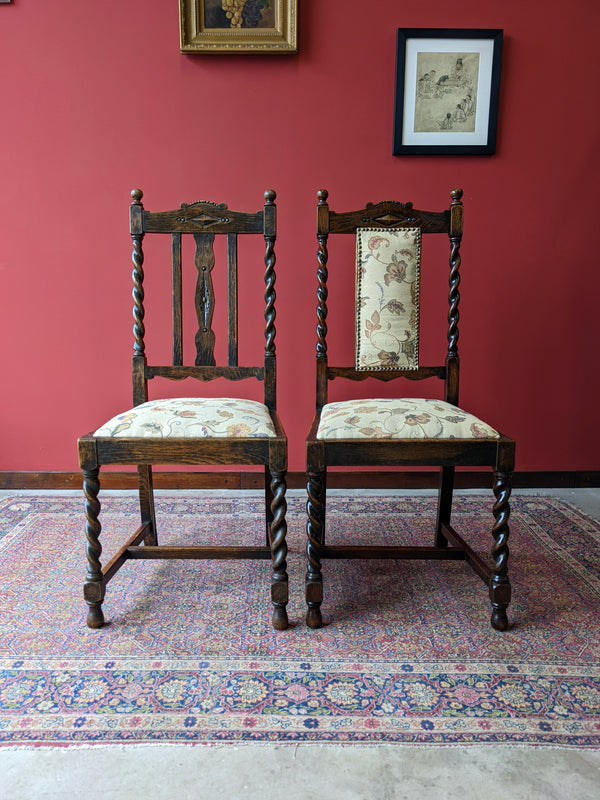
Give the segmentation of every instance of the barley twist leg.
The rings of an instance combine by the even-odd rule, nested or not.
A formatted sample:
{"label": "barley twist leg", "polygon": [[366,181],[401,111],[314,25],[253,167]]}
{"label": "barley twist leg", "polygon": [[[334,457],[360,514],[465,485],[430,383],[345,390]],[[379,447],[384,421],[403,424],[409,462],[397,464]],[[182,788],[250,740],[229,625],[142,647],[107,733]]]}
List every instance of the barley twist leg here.
{"label": "barley twist leg", "polygon": [[100,487],[99,478],[99,468],[83,471],[83,486],[85,497],[85,511],[86,519],[85,530],[87,542],[86,547],[87,564],[86,579],[84,585],[84,598],[89,607],[86,621],[89,628],[101,628],[104,623],[102,604],[104,597],[105,589],[100,559],[102,548],[99,539],[101,531],[101,525],[99,521],[100,505],[98,497]]}
{"label": "barley twist leg", "polygon": [[324,541],[323,473],[309,473],[309,480],[307,486],[308,499],[307,504],[307,572],[305,582],[305,594],[307,606],[306,623],[308,627],[316,629],[322,627],[322,616],[320,607],[323,599],[323,580],[321,570],[320,551]]}
{"label": "barley twist leg", "polygon": [[271,595],[273,606],[272,625],[277,630],[285,630],[289,626],[286,608],[288,600],[287,549],[286,539],[287,529],[286,517],[287,505],[285,496],[286,488],[285,471],[271,473],[271,511],[272,519],[270,527],[270,542],[272,558],[272,572]]}
{"label": "barley twist leg", "polygon": [[492,606],[491,624],[494,629],[501,631],[506,631],[509,625],[506,610],[511,600],[511,587],[508,577],[508,565],[509,549],[508,545],[509,531],[508,521],[510,513],[509,499],[511,494],[510,474],[498,471],[494,473],[495,480],[493,489],[496,500],[493,509],[495,521],[492,531],[494,542],[492,553],[494,562],[493,573],[489,582],[489,593]]}

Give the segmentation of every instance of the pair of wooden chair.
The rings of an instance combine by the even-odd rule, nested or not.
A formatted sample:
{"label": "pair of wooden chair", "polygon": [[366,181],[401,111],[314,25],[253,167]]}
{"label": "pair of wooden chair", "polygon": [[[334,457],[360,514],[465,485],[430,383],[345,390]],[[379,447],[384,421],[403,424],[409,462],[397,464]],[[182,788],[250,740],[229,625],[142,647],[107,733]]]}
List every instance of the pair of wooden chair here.
{"label": "pair of wooden chair", "polygon": [[[232,211],[224,204],[196,202],[171,211],[149,212],[143,208],[141,190],[133,190],[129,226],[133,243],[133,406],[77,441],[85,495],[87,573],[84,588],[88,627],[97,628],[105,624],[102,608],[107,584],[128,559],[271,559],[272,626],[280,631],[288,628],[288,598],[286,504],[287,439],[276,409],[275,292],[276,192],[265,191],[263,208],[255,213]],[[330,558],[463,559],[487,585],[492,608],[491,625],[505,631],[511,590],[507,572],[510,480],[514,465],[514,442],[458,406],[459,366],[458,346],[460,245],[463,231],[462,190],[452,191],[450,207],[440,212],[418,211],[411,205],[388,201],[340,214],[329,209],[327,191],[318,192],[317,221],[318,261],[316,375],[316,414],[306,443],[308,487],[307,528],[306,623],[313,628],[321,627],[323,592],[322,560]],[[163,546],[158,542],[151,467],[159,465],[260,465],[264,466],[266,543],[249,546]],[[432,545],[412,546],[336,545],[325,542],[326,479],[328,466],[409,466],[438,466],[441,474],[437,518]],[[420,280],[423,239],[446,233],[450,240],[447,351],[443,365],[419,365]],[[329,366],[327,341],[329,236],[340,234],[356,237],[355,358],[352,366]],[[172,297],[172,364],[156,365],[148,363],[145,340],[144,237],[170,237]],[[490,466],[495,474],[491,560],[486,560],[466,543],[450,524],[454,477],[457,466]],[[264,237],[264,358],[261,365],[239,366],[238,308],[247,314],[238,290],[238,239],[246,236]],[[98,474],[103,465],[137,465],[141,524],[103,567]],[[401,378],[442,380],[445,399],[389,397],[328,402],[328,384],[335,379],[363,380],[369,376],[384,381]],[[236,397],[184,397],[148,400],[148,381],[158,377],[172,380],[257,379],[264,383],[263,402]],[[182,266],[183,240],[192,238],[195,271],[195,350],[193,360],[184,358],[183,289],[187,282]],[[216,283],[227,283],[227,364],[218,365],[213,322]],[[226,273],[215,280],[216,237],[226,239]],[[343,263],[338,266],[347,279],[352,269]]]}

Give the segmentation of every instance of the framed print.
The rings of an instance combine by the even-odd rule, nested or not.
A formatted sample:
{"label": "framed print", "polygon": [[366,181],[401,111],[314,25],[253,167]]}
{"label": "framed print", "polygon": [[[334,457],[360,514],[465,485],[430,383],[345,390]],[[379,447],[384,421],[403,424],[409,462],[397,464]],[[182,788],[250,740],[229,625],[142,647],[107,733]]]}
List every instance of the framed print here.
{"label": "framed print", "polygon": [[503,31],[499,29],[398,29],[395,98],[393,155],[424,154],[466,155],[493,154],[495,150]]}
{"label": "framed print", "polygon": [[179,0],[180,22],[180,48],[182,53],[287,53],[292,54],[297,52],[297,0]]}

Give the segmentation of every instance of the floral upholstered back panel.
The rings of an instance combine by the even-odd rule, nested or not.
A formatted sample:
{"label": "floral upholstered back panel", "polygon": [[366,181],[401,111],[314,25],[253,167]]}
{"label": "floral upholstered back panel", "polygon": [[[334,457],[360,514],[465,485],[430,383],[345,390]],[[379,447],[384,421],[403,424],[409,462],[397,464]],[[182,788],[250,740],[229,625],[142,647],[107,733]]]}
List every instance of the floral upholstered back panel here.
{"label": "floral upholstered back panel", "polygon": [[394,229],[363,228],[356,233],[356,321],[355,366],[357,370],[409,370],[418,368],[419,332],[419,287],[421,240],[421,230],[417,228]]}

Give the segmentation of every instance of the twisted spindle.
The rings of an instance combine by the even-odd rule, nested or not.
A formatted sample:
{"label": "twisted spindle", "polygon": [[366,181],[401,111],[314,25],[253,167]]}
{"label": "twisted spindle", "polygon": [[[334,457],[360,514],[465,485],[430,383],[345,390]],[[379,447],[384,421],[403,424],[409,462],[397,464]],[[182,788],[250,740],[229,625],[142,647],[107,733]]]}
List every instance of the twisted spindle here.
{"label": "twisted spindle", "polygon": [[275,356],[275,321],[276,317],[275,304],[276,295],[275,290],[275,264],[276,260],[274,250],[275,236],[265,236],[266,247],[264,260],[265,264],[265,291],[264,295],[265,303],[265,318],[266,322],[265,331],[265,356]]}
{"label": "twisted spindle", "polygon": [[100,487],[99,478],[99,470],[97,468],[83,472],[83,489],[85,497],[85,522],[87,568],[84,589],[84,597],[89,607],[87,618],[87,625],[92,628],[101,627],[104,623],[101,605],[104,593],[102,567],[100,561],[102,549],[99,539],[101,531],[99,516],[101,507],[98,497]]}
{"label": "twisted spindle", "polygon": [[510,513],[510,487],[505,473],[496,472],[493,490],[496,500],[493,507],[493,513],[495,521],[492,531],[495,543],[492,549],[492,553],[494,560],[494,573],[501,578],[507,574],[509,550],[508,546],[509,530],[508,521]]}
{"label": "twisted spindle", "polygon": [[509,551],[508,543],[509,533],[508,521],[510,513],[509,501],[511,492],[509,477],[505,472],[494,472],[494,485],[493,489],[496,500],[493,507],[493,513],[495,521],[492,531],[494,542],[492,549],[492,555],[494,563],[492,577],[490,581],[490,597],[492,601],[492,626],[498,630],[506,630],[508,623],[506,609],[510,600],[510,584],[507,576]]}
{"label": "twisted spindle", "polygon": [[270,486],[271,486],[272,499],[270,507],[272,516],[270,541],[272,560],[272,600],[274,605],[272,623],[275,630],[284,630],[289,626],[286,608],[288,600],[287,551],[286,536],[287,532],[286,517],[287,505],[285,497],[286,489],[285,472],[273,472]]}
{"label": "twisted spindle", "polygon": [[308,499],[307,504],[307,544],[306,548],[307,560],[306,589],[307,609],[306,624],[312,628],[320,628],[322,624],[322,617],[320,608],[322,600],[322,580],[320,552],[324,539],[323,510],[323,476],[319,473],[309,473],[309,480],[307,486]]}
{"label": "twisted spindle", "polygon": [[98,497],[100,486],[98,469],[84,472],[83,489],[85,497],[85,515],[86,519],[85,530],[87,542],[86,553],[88,564],[86,576],[89,580],[96,581],[102,579],[102,570],[100,559],[102,548],[99,539],[101,531],[101,525],[98,518],[100,513],[101,507]]}
{"label": "twisted spindle", "polygon": [[453,356],[457,355],[459,334],[458,324],[459,320],[459,306],[460,296],[459,292],[460,278],[459,272],[461,263],[460,248],[460,237],[451,237],[450,267],[449,284],[450,288],[448,298],[449,305],[448,318],[449,325],[447,334],[448,342],[448,355]]}
{"label": "twisted spindle", "polygon": [[133,246],[132,259],[134,267],[132,274],[134,286],[132,294],[134,302],[133,314],[134,320],[134,354],[140,356],[144,356],[144,342],[145,330],[143,322],[144,316],[144,310],[143,303],[144,299],[143,282],[144,276],[142,267],[144,259],[142,247],[143,233],[142,226],[143,211],[142,200],[143,194],[140,189],[135,189],[131,192],[132,202],[130,208],[131,231]]}
{"label": "twisted spindle", "polygon": [[459,292],[461,259],[460,252],[460,245],[462,237],[462,204],[461,200],[463,193],[461,189],[456,189],[451,192],[452,201],[451,206],[451,225],[450,242],[451,248],[449,262],[450,266],[449,283],[449,293],[448,300],[449,304],[448,319],[448,356],[452,357],[458,355],[459,324],[459,306],[460,296]]}
{"label": "twisted spindle", "polygon": [[132,259],[134,267],[132,273],[132,278],[134,285],[132,292],[132,296],[134,301],[133,313],[134,323],[133,329],[134,339],[134,353],[139,356],[143,356],[145,352],[144,338],[145,334],[144,319],[144,297],[143,282],[144,278],[143,265],[144,258],[143,254],[142,245],[143,234],[139,235],[132,235],[133,246]]}
{"label": "twisted spindle", "polygon": [[317,293],[317,343],[316,347],[317,357],[324,357],[327,353],[327,345],[326,341],[327,333],[327,326],[326,322],[328,311],[327,306],[328,292],[327,285],[328,275],[327,264],[328,260],[327,239],[327,235],[321,234],[317,236],[318,242],[317,260],[318,260],[317,278],[318,282]]}

